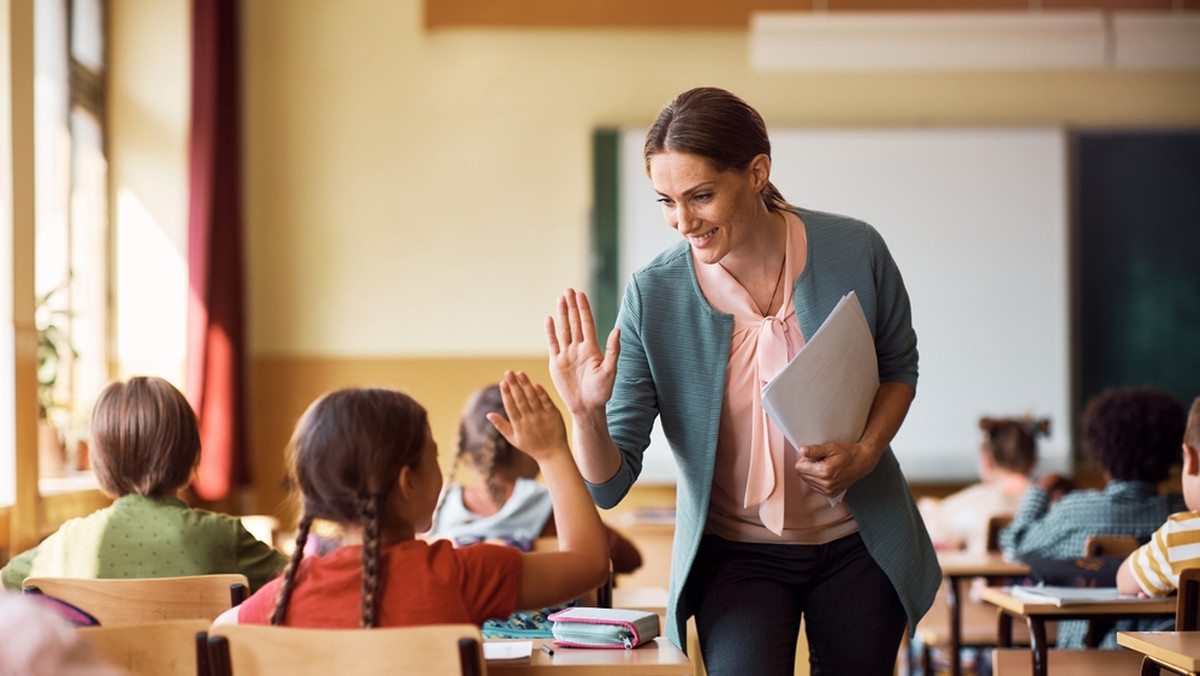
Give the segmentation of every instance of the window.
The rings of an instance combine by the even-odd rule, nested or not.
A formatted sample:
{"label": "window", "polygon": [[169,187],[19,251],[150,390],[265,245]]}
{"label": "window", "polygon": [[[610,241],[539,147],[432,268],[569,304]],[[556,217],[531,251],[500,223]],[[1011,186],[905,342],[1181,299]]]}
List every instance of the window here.
{"label": "window", "polygon": [[[36,321],[39,337],[39,406],[45,423],[41,432],[39,467],[42,478],[60,476],[85,466],[81,443],[86,442],[86,427],[91,402],[84,400],[100,390],[108,379],[108,353],[109,241],[105,128],[105,0],[41,0],[35,4],[35,84],[34,88],[35,142],[35,265]],[[57,436],[61,449],[53,444]]]}

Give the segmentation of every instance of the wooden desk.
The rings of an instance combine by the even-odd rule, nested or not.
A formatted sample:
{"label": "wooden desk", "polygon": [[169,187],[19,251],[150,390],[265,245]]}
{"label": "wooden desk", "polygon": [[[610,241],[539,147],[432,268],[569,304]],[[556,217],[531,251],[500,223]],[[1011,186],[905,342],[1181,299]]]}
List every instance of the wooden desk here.
{"label": "wooden desk", "polygon": [[1004,648],[1012,646],[1012,617],[1024,617],[1030,630],[1030,645],[1032,653],[1034,676],[1047,676],[1047,644],[1044,623],[1048,620],[1161,617],[1175,617],[1176,599],[1172,597],[1135,601],[1082,603],[1060,607],[1048,602],[1033,602],[1014,597],[1009,589],[998,587],[986,587],[981,592],[982,599],[999,607],[1001,611],[998,622],[998,646]]}
{"label": "wooden desk", "polygon": [[978,577],[1023,577],[1028,575],[1029,568],[1026,564],[1008,561],[999,553],[973,554],[962,551],[938,552],[938,559],[946,584],[946,597],[950,610],[950,668],[952,676],[960,676],[962,672],[960,650],[962,643],[963,586],[964,582],[969,585],[971,579]]}
{"label": "wooden desk", "polygon": [[[531,658],[527,661],[509,662],[487,662],[488,676],[694,676],[694,666],[687,656],[664,637],[658,637],[654,641],[630,650],[577,648],[553,646],[553,639],[534,639]],[[541,643],[549,643],[554,648],[554,655],[549,655],[541,650]]]}
{"label": "wooden desk", "polygon": [[1177,632],[1173,631],[1150,632],[1130,631],[1117,632],[1117,643],[1140,653],[1157,663],[1180,673],[1195,675],[1200,672],[1200,631]]}

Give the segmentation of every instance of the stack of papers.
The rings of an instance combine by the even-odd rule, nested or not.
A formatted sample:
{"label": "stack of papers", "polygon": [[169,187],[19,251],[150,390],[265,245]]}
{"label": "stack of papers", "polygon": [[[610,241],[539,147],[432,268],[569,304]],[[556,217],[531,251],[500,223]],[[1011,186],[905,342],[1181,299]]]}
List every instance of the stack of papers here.
{"label": "stack of papers", "polygon": [[1162,600],[1135,595],[1121,594],[1116,587],[1096,587],[1092,588],[1048,585],[1030,586],[1011,587],[1011,593],[1013,597],[1020,600],[1038,603],[1050,603],[1059,607],[1092,603],[1131,602],[1153,602]]}
{"label": "stack of papers", "polygon": [[[873,337],[864,313],[855,293],[852,291],[843,297],[818,330],[787,365],[762,390],[762,406],[792,444],[798,449],[804,446],[835,442],[857,442],[862,435],[879,386],[878,366]],[[829,499],[832,506],[841,500],[844,494]]]}

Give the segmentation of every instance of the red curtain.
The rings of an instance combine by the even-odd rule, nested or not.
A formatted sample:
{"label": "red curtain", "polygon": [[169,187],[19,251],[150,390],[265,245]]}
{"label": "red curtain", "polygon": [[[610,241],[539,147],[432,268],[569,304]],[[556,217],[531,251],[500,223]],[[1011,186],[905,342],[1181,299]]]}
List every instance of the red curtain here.
{"label": "red curtain", "polygon": [[236,0],[193,0],[192,103],[190,149],[188,266],[189,270],[187,394],[199,418],[203,451],[199,473],[194,489],[200,499],[215,500],[228,496],[231,488],[245,484],[243,408],[243,286],[239,30]]}

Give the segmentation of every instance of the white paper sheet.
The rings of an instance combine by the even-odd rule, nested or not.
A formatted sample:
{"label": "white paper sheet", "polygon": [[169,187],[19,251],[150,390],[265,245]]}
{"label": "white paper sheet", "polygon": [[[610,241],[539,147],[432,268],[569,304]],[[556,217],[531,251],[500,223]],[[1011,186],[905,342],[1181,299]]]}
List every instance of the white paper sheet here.
{"label": "white paper sheet", "polygon": [[484,660],[491,661],[506,661],[526,659],[531,658],[533,641],[502,641],[484,640],[483,645]]}
{"label": "white paper sheet", "polygon": [[[762,390],[762,406],[795,447],[842,441],[856,442],[861,437],[879,385],[877,358],[873,338],[863,311],[855,293],[851,292],[843,297],[822,325],[787,365]],[[844,496],[844,492],[829,499],[831,505],[837,504]]]}

